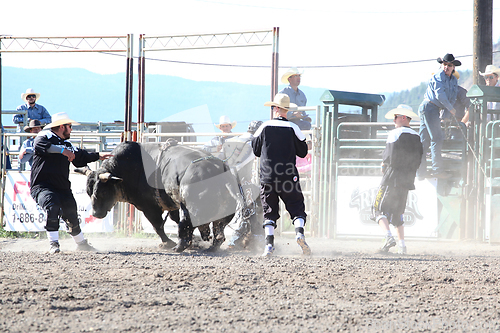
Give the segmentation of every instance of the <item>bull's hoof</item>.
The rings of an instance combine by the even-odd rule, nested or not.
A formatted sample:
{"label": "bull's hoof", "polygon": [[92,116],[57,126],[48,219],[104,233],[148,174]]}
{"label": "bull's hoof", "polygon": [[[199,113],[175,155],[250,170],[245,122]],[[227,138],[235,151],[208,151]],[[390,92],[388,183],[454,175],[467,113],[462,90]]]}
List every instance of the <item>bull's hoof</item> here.
{"label": "bull's hoof", "polygon": [[177,245],[175,242],[169,239],[168,241],[164,242],[163,241],[160,245],[159,243],[159,248],[162,249],[170,249]]}
{"label": "bull's hoof", "polygon": [[184,240],[180,240],[178,244],[173,248],[174,251],[180,253],[182,252],[190,246],[191,246],[191,242],[189,241]]}
{"label": "bull's hoof", "polygon": [[220,245],[217,246],[213,245],[211,246],[207,249],[204,251],[211,253],[213,253],[219,251],[220,247]]}

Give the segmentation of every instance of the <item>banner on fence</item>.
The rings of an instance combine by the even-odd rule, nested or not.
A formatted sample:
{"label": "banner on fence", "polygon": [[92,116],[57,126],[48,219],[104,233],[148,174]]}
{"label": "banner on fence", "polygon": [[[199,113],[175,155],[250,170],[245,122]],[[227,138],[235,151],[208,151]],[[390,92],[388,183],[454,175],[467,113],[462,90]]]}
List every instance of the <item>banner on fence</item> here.
{"label": "banner on fence", "polygon": [[[45,211],[40,207],[37,204],[30,195],[30,172],[8,171],[6,178],[4,201],[4,216],[5,230],[29,232],[45,231],[44,227],[46,219]],[[104,219],[97,219],[91,215],[91,202],[89,197],[86,192],[86,177],[78,174],[70,174],[70,178],[73,194],[77,203],[78,214],[81,228],[84,233],[101,232],[113,232],[113,211],[112,209]],[[61,221],[61,230],[66,230],[65,222]]]}
{"label": "banner on fence", "polygon": [[[338,198],[336,231],[337,235],[351,235],[366,236],[383,235],[383,231],[377,223],[371,219],[372,213],[371,208],[380,183],[381,177],[372,177],[338,176],[338,193],[343,193]],[[437,237],[438,215],[438,203],[436,191],[436,179],[427,179],[423,181],[415,181],[416,190],[409,191],[406,208],[404,216],[405,236],[413,237],[432,238]]]}

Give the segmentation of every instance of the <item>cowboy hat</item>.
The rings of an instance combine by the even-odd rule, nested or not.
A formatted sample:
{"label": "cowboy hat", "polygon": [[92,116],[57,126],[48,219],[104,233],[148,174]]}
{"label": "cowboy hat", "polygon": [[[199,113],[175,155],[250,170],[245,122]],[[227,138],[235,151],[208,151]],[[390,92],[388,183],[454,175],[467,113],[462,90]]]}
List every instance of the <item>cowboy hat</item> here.
{"label": "cowboy hat", "polygon": [[29,95],[33,95],[33,93],[36,97],[35,96],[35,101],[39,99],[41,94],[40,93],[36,93],[32,88],[28,88],[25,93],[22,93],[21,96],[22,100],[25,101],[26,101],[26,97]]}
{"label": "cowboy hat", "polygon": [[66,124],[79,125],[81,124],[71,119],[70,119],[66,112],[61,112],[53,115],[52,116],[52,122],[48,124],[44,127],[44,129],[48,129],[62,125]]}
{"label": "cowboy hat", "polygon": [[37,119],[31,119],[28,125],[24,127],[24,131],[27,132],[29,132],[29,130],[36,127],[40,127],[41,129],[41,122]]}
{"label": "cowboy hat", "polygon": [[484,73],[479,72],[481,76],[483,76],[491,74],[497,74],[495,75],[500,76],[500,69],[493,65],[487,65]]}
{"label": "cowboy hat", "polygon": [[235,127],[237,123],[236,121],[232,122],[230,120],[228,116],[222,115],[219,120],[219,124],[214,124],[219,130],[220,128],[220,126],[224,124],[230,124],[231,126],[231,128],[233,128]]}
{"label": "cowboy hat", "polygon": [[441,64],[444,62],[452,63],[455,66],[461,66],[461,62],[460,61],[455,59],[453,55],[454,54],[451,54],[447,53],[443,58],[439,57],[438,59],[437,57],[437,62]]}
{"label": "cowboy hat", "polygon": [[294,109],[298,106],[294,103],[290,103],[290,99],[288,95],[283,93],[280,93],[276,94],[273,101],[266,102],[263,106],[276,106],[286,110]]}
{"label": "cowboy hat", "polygon": [[419,120],[419,119],[418,115],[414,113],[412,107],[404,104],[400,104],[397,108],[390,110],[385,116],[386,119],[393,119],[395,115],[404,115],[412,119],[413,120]]}
{"label": "cowboy hat", "polygon": [[298,72],[300,71],[295,67],[293,67],[288,70],[288,71],[283,74],[281,79],[282,83],[287,84],[289,84],[288,78],[293,75],[302,75],[302,72]]}

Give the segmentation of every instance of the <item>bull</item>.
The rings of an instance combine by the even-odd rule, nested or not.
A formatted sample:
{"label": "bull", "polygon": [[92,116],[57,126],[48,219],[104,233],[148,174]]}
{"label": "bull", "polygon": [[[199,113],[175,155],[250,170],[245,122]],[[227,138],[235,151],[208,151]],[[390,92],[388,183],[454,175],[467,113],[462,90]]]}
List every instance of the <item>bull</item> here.
{"label": "bull", "polygon": [[[145,215],[162,241],[161,247],[173,247],[174,252],[182,252],[191,245],[194,228],[198,227],[203,240],[208,241],[210,237],[209,223],[212,222],[213,240],[209,250],[217,250],[225,240],[224,228],[232,219],[239,206],[237,180],[224,162],[201,150],[169,141],[165,143],[148,143],[122,142],[112,151],[113,157],[103,162],[100,168],[96,171],[77,169],[76,171],[87,175],[87,193],[91,197],[92,215],[98,218],[104,218],[117,202],[129,202]],[[173,242],[164,232],[165,220],[162,216],[164,211],[168,211],[170,216],[178,225],[178,243]]]}

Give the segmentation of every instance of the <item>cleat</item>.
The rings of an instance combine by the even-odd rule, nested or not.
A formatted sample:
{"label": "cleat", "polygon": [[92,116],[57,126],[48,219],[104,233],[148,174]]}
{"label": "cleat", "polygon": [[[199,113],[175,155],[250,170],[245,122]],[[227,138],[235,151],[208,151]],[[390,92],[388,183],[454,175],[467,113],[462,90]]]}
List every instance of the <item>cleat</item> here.
{"label": "cleat", "polygon": [[398,254],[405,255],[407,254],[407,247],[405,246],[403,247],[398,247]]}
{"label": "cleat", "polygon": [[298,234],[296,237],[297,244],[300,246],[304,255],[311,255],[311,253],[312,253],[310,248],[308,245],[305,240],[305,236],[301,234]]}
{"label": "cleat", "polygon": [[262,255],[264,257],[271,257],[275,249],[271,244],[267,244],[269,245],[266,245],[264,252]]}
{"label": "cleat", "polygon": [[92,246],[89,244],[87,239],[86,239],[79,243],[77,243],[77,247],[76,250],[79,251],[86,251],[97,252],[97,249],[96,249]]}
{"label": "cleat", "polygon": [[390,248],[396,246],[396,242],[393,236],[386,236],[384,240],[384,244],[381,248],[380,251],[383,252],[388,252]]}
{"label": "cleat", "polygon": [[49,253],[52,254],[60,253],[60,245],[58,241],[52,241],[51,243],[50,241],[50,246]]}

